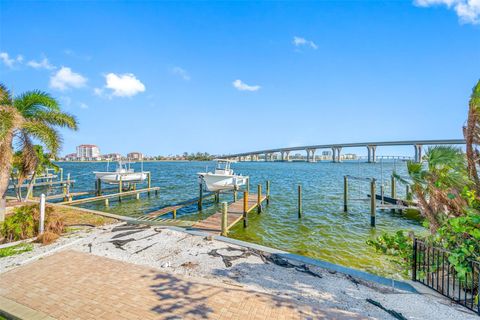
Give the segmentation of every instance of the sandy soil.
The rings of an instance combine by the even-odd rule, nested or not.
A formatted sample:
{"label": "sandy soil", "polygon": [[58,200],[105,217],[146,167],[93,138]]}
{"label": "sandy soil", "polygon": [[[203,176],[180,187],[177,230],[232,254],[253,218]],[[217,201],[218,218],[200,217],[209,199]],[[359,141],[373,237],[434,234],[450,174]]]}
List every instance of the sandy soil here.
{"label": "sandy soil", "polygon": [[[395,319],[390,314],[366,301],[367,298],[377,301],[386,308],[400,313],[408,319],[471,319],[475,317],[472,313],[448,300],[431,294],[415,294],[398,291],[372,283],[360,281],[339,273],[333,273],[321,268],[296,264],[288,267],[280,266],[265,260],[255,252],[242,247],[232,245],[203,236],[195,236],[166,228],[148,227],[136,230],[119,224],[77,232],[49,246],[36,245],[34,251],[17,256],[0,259],[0,272],[14,267],[50,250],[72,249],[155,268],[165,272],[229,285],[292,298],[319,308],[335,308],[355,312],[373,319]],[[226,256],[227,263],[231,262],[231,266],[226,265],[222,256]]]}

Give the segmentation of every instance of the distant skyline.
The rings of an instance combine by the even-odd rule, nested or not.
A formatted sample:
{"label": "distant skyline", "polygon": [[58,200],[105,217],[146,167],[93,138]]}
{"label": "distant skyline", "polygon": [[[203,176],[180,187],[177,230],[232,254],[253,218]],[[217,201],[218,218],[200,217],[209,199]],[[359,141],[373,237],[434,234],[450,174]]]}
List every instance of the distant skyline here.
{"label": "distant skyline", "polygon": [[[104,153],[139,151],[152,156],[202,151],[213,154],[236,153],[273,148],[315,144],[416,139],[461,139],[471,89],[480,77],[480,1],[452,0],[317,2],[126,2],[0,1],[0,80],[17,94],[32,89],[46,90],[59,100],[65,110],[76,115],[80,124],[79,132],[65,131],[62,155],[74,152],[76,145],[96,143]],[[380,148],[378,155],[414,153],[409,148]],[[346,151],[365,155],[365,149]]]}

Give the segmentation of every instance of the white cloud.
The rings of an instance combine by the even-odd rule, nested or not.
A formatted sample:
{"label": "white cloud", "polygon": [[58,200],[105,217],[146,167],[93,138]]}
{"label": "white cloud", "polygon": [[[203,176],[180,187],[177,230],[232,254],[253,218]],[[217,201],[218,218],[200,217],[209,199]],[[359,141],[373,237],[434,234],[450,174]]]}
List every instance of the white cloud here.
{"label": "white cloud", "polygon": [[311,48],[316,50],[318,47],[313,41],[309,40],[306,39],[302,37],[294,36],[292,43],[297,47],[304,46],[312,47]]}
{"label": "white cloud", "polygon": [[460,22],[463,23],[480,24],[480,0],[414,0],[414,4],[421,7],[427,7],[443,5],[450,9],[454,10],[459,18]]}
{"label": "white cloud", "polygon": [[0,59],[4,65],[5,65],[10,68],[13,68],[16,63],[21,63],[23,60],[23,56],[18,54],[16,58],[12,57],[11,58],[7,52],[0,52]]}
{"label": "white cloud", "polygon": [[55,66],[51,65],[47,58],[44,58],[40,61],[31,60],[26,64],[29,66],[35,69],[45,69],[50,70],[55,69]]}
{"label": "white cloud", "polygon": [[235,88],[241,91],[258,91],[261,87],[262,86],[256,85],[252,86],[245,83],[238,79],[234,81],[232,83]]}
{"label": "white cloud", "polygon": [[79,88],[85,86],[88,79],[78,73],[73,72],[70,68],[66,67],[61,67],[58,71],[51,76],[50,81],[50,87],[61,90],[65,90],[69,88]]}
{"label": "white cloud", "polygon": [[182,78],[183,80],[188,81],[191,79],[191,78],[187,71],[180,67],[175,67],[171,69],[173,74],[178,76]]}
{"label": "white cloud", "polygon": [[[118,75],[114,73],[110,73],[105,76],[106,80],[105,88],[113,90],[112,94],[113,96],[124,97],[130,97],[135,95],[146,90],[145,85],[132,74],[122,74]],[[95,87],[94,92],[95,94],[100,95],[103,93],[103,90]]]}
{"label": "white cloud", "polygon": [[98,96],[102,96],[103,92],[103,89],[99,88],[94,88],[94,94]]}
{"label": "white cloud", "polygon": [[88,109],[89,106],[86,104],[82,102],[80,102],[79,105],[80,108],[84,109]]}

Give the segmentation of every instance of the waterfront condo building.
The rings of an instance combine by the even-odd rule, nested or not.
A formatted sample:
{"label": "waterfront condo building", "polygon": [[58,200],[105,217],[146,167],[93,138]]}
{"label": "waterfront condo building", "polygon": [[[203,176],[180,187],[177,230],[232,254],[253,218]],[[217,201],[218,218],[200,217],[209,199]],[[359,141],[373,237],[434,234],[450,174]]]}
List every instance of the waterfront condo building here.
{"label": "waterfront condo building", "polygon": [[122,155],[118,153],[110,153],[112,154],[107,154],[102,156],[102,159],[106,160],[115,161],[120,161],[122,159]]}
{"label": "waterfront condo building", "polygon": [[127,154],[127,158],[131,160],[143,160],[143,154],[139,152],[132,152]]}
{"label": "waterfront condo building", "polygon": [[97,145],[83,144],[76,147],[76,149],[77,159],[82,160],[99,160],[100,158],[100,151]]}

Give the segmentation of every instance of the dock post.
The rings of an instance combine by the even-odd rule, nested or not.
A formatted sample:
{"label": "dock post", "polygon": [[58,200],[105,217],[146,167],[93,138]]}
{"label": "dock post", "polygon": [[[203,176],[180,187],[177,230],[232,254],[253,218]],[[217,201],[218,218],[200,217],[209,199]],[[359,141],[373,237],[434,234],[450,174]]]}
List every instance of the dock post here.
{"label": "dock post", "polygon": [[228,211],[227,202],[222,202],[222,211],[221,230],[221,235],[223,236],[227,236],[228,230],[228,219],[227,213]]}
{"label": "dock post", "polygon": [[109,205],[109,199],[107,198],[105,198],[105,207],[108,207]]}
{"label": "dock post", "polygon": [[63,199],[65,201],[69,200],[67,198],[67,186],[64,182],[62,185],[62,189]]}
{"label": "dock post", "polygon": [[97,196],[101,196],[102,192],[101,187],[101,179],[97,179]]}
{"label": "dock post", "polygon": [[298,218],[302,218],[303,209],[302,208],[302,189],[301,185],[298,185]]}
{"label": "dock post", "polygon": [[238,198],[237,193],[237,186],[235,186],[233,192],[233,202],[236,202],[237,200],[237,196]]}
{"label": "dock post", "polygon": [[177,211],[177,209],[174,209],[173,212],[173,219],[176,219]]}
{"label": "dock post", "polygon": [[148,172],[148,196],[150,196],[151,180],[151,172]]}
{"label": "dock post", "polygon": [[370,191],[371,205],[371,226],[375,228],[376,222],[376,181],[377,180],[373,179],[371,181]]}
{"label": "dock post", "polygon": [[348,176],[344,176],[344,212],[348,212]]}
{"label": "dock post", "polygon": [[248,191],[244,191],[243,194],[243,225],[245,229],[248,225],[248,220],[247,216],[248,210],[248,197],[249,195]]}
{"label": "dock post", "polygon": [[202,211],[203,199],[203,186],[201,181],[199,184],[199,193],[198,206],[198,210]]}
{"label": "dock post", "polygon": [[250,191],[250,180],[248,176],[247,178],[246,189],[249,194]]}
{"label": "dock post", "polygon": [[60,181],[63,181],[63,168],[60,168]]}
{"label": "dock post", "polygon": [[396,180],[394,175],[392,175],[391,178],[391,197],[394,199],[396,199]]}
{"label": "dock post", "polygon": [[[120,174],[119,187],[119,194],[121,194],[123,189],[122,181],[122,177]],[[121,202],[121,195],[119,195],[119,202]]]}
{"label": "dock post", "polygon": [[140,193],[136,193],[136,199],[139,200],[140,198]]}
{"label": "dock post", "polygon": [[268,179],[266,182],[266,202],[268,206],[270,202],[270,182]]}
{"label": "dock post", "polygon": [[410,186],[408,185],[406,185],[406,200],[412,200],[411,194],[410,191]]}
{"label": "dock post", "polygon": [[262,185],[260,184],[258,184],[257,189],[257,212],[260,213],[262,212]]}

